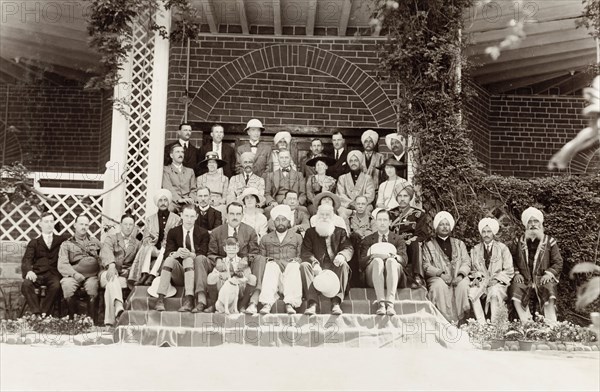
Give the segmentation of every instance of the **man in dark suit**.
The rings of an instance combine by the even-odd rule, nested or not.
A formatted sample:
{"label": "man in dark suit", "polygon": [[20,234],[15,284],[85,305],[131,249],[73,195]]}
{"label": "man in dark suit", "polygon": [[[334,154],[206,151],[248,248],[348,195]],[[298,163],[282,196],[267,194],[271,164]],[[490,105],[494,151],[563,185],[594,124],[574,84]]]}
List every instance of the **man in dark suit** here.
{"label": "man in dark suit", "polygon": [[196,209],[198,216],[195,224],[205,229],[210,233],[214,229],[222,224],[222,217],[221,212],[213,208],[209,205],[210,197],[210,190],[205,187],[200,187],[197,191],[197,195],[196,199],[197,205]]}
{"label": "man in dark suit", "polygon": [[[22,273],[24,280],[21,289],[30,310],[34,314],[44,314],[49,315],[53,305],[58,296],[62,294],[60,285],[61,275],[57,268],[58,256],[61,245],[69,236],[60,236],[53,234],[55,219],[53,215],[48,212],[43,212],[40,218],[39,224],[42,234],[29,242],[22,260]],[[38,296],[39,291],[41,295],[41,300]]]}
{"label": "man in dark suit", "polygon": [[208,259],[203,263],[196,264],[197,273],[196,280],[196,292],[198,296],[198,304],[195,310],[200,311],[210,312],[215,309],[212,305],[205,310],[206,302],[207,276],[212,270],[216,264],[218,258],[226,257],[225,248],[224,249],[225,241],[228,237],[233,237],[237,238],[240,247],[238,256],[243,258],[246,257],[251,268],[252,273],[257,279],[257,283],[255,287],[247,285],[248,290],[244,295],[240,306],[247,314],[256,314],[259,295],[262,287],[262,279],[265,267],[265,261],[264,257],[260,256],[257,235],[254,229],[250,226],[241,222],[243,214],[243,206],[238,202],[231,202],[227,208],[227,223],[220,226],[213,230],[210,236],[210,240],[208,254]]}
{"label": "man in dark suit", "polygon": [[327,175],[337,179],[342,175],[348,173],[350,170],[347,164],[347,156],[348,152],[345,146],[345,141],[344,137],[342,133],[338,131],[332,135],[332,142],[334,149],[333,156],[336,161],[334,165],[329,166],[326,172]]}
{"label": "man in dark suit", "polygon": [[373,214],[376,222],[377,231],[362,239],[359,263],[359,272],[365,274],[368,287],[374,287],[378,302],[377,315],[387,315],[392,316],[396,314],[394,307],[396,292],[400,281],[401,287],[406,287],[406,280],[404,269],[407,265],[408,261],[406,246],[402,237],[390,230],[390,213],[384,209],[376,209]]}
{"label": "man in dark suit", "polygon": [[[234,171],[236,167],[236,154],[233,147],[223,143],[224,133],[224,128],[221,124],[216,124],[211,127],[211,132],[212,142],[202,146],[199,152],[199,161],[205,159],[206,153],[213,151],[218,153],[220,159],[224,160],[226,164],[222,169],[224,175],[229,178],[235,174]],[[200,175],[206,173],[207,169],[200,170]]]}
{"label": "man in dark suit", "polygon": [[200,175],[196,164],[205,158],[200,156],[199,149],[191,143],[190,138],[191,140],[192,129],[191,125],[187,123],[182,123],[179,125],[178,136],[178,140],[169,144],[165,145],[164,156],[164,166],[170,166],[173,160],[170,155],[172,145],[181,145],[184,149],[184,153],[183,166],[194,170],[196,178]]}
{"label": "man in dark suit", "polygon": [[304,178],[298,171],[291,169],[291,157],[289,151],[282,151],[278,154],[281,167],[273,173],[269,173],[266,177],[265,194],[267,207],[264,212],[269,213],[272,208],[278,204],[282,204],[288,192],[293,191],[297,193],[298,197],[298,203],[303,206],[306,202],[306,186]]}
{"label": "man in dark suit", "polygon": [[261,132],[265,131],[262,123],[257,119],[251,119],[247,124],[245,130],[248,134],[250,138],[249,142],[245,142],[237,147],[236,156],[236,160],[237,164],[236,171],[238,174],[243,173],[243,169],[241,165],[242,159],[242,154],[246,152],[252,152],[255,156],[252,172],[261,175],[265,173],[267,168],[269,159],[271,155],[272,146],[270,143],[260,142]]}
{"label": "man in dark suit", "polygon": [[334,209],[329,205],[319,205],[315,225],[307,230],[303,240],[301,254],[302,263],[300,267],[304,294],[308,301],[308,305],[305,311],[305,315],[315,315],[319,294],[312,281],[324,270],[332,270],[339,280],[339,293],[331,299],[332,305],[331,314],[336,315],[342,315],[341,306],[348,284],[351,271],[348,263],[352,258],[354,250],[345,230],[335,226],[333,222]]}
{"label": "man in dark suit", "polygon": [[168,232],[165,253],[166,259],[163,264],[158,290],[158,298],[156,303],[155,310],[160,311],[165,311],[164,301],[171,279],[175,286],[179,286],[184,285],[185,295],[182,307],[178,310],[181,312],[188,312],[193,309],[194,291],[194,267],[196,263],[201,263],[205,260],[208,249],[209,236],[208,231],[196,225],[197,214],[194,205],[190,204],[186,204],[182,210],[182,225],[174,228]]}

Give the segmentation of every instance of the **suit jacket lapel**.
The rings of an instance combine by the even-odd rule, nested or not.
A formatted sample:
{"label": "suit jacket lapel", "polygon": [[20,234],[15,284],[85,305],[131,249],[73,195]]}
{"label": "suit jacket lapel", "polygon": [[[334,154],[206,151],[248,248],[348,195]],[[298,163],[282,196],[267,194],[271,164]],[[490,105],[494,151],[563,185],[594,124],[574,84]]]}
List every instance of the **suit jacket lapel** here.
{"label": "suit jacket lapel", "polygon": [[366,178],[366,174],[362,172],[360,173],[355,185],[354,186],[353,190],[360,192],[364,184]]}
{"label": "suit jacket lapel", "polygon": [[[280,189],[279,188],[280,184],[280,180],[281,172],[282,171],[278,170],[274,172],[273,176],[274,190]],[[272,196],[275,196],[275,194],[272,194]]]}

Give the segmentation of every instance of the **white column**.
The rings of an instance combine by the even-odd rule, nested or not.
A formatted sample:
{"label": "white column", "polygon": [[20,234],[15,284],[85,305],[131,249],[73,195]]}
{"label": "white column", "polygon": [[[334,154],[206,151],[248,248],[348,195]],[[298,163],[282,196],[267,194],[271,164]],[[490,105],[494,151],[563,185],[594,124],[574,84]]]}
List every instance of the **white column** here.
{"label": "white column", "polygon": [[[165,133],[167,108],[167,96],[169,73],[169,39],[163,39],[156,31],[154,39],[154,54],[152,82],[152,99],[151,104],[149,161],[147,190],[148,188],[148,196],[146,202],[146,215],[152,214],[157,210],[153,200],[154,193],[161,188],[164,159]],[[167,31],[170,31],[171,19],[171,12],[161,7],[157,13],[156,18],[156,23],[166,27]]]}
{"label": "white column", "polygon": [[[129,118],[117,109],[118,106],[113,105],[110,160],[106,164],[106,170],[104,174],[104,191],[114,188],[119,183],[126,168],[129,125]],[[103,201],[103,214],[118,221],[124,210],[126,182],[122,182],[119,186],[106,194]],[[120,72],[120,83],[114,89],[113,96],[115,100],[127,100],[130,94],[131,72],[131,54],[128,60],[123,66],[123,68]],[[108,219],[104,218],[103,224],[113,224]],[[127,110],[127,105],[121,105],[122,110]]]}

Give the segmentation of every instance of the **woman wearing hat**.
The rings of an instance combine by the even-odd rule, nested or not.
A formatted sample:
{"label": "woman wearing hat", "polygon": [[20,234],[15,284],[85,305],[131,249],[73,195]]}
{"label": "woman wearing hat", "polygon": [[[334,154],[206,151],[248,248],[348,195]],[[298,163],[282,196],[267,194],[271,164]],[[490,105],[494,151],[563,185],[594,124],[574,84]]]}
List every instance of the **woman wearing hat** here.
{"label": "woman wearing hat", "polygon": [[[333,222],[335,226],[341,228],[345,229],[348,236],[350,235],[349,222],[347,218],[343,218],[337,213],[338,209],[341,205],[340,198],[335,194],[328,191],[323,191],[314,198],[313,204],[317,210],[321,204],[330,205],[334,208]],[[317,216],[313,215],[310,220],[311,227],[313,228],[317,221]]]}
{"label": "woman wearing hat", "polygon": [[[274,146],[271,153],[268,166],[271,173],[272,173],[280,169],[279,158],[279,152],[285,150],[290,151],[291,156],[291,133],[284,131],[279,131],[274,137]],[[290,166],[293,170],[297,170],[297,166],[292,159]]]}
{"label": "woman wearing hat", "polygon": [[317,204],[312,202],[319,193],[324,192],[328,192],[335,193],[336,180],[332,177],[326,175],[327,168],[335,164],[335,159],[327,156],[317,156],[307,161],[306,166],[315,168],[316,173],[307,178],[306,186],[307,198],[307,202],[312,203],[307,207],[311,215],[316,214]]}
{"label": "woman wearing hat", "polygon": [[376,205],[377,208],[382,208],[389,210],[399,206],[396,200],[397,192],[405,186],[409,182],[406,180],[398,176],[398,171],[406,166],[406,165],[392,158],[388,158],[378,169],[384,171],[387,178],[379,187]]}
{"label": "woman wearing hat", "polygon": [[226,199],[229,181],[227,177],[217,169],[224,167],[227,163],[226,161],[219,159],[218,152],[210,151],[206,153],[205,159],[198,164],[200,171],[207,170],[209,171],[197,178],[197,184],[198,188],[202,187],[206,187],[210,190],[211,196],[211,206],[221,212],[222,216],[226,216]]}
{"label": "woman wearing hat", "polygon": [[238,198],[239,202],[244,205],[244,213],[241,222],[250,225],[255,231],[259,241],[267,233],[268,223],[267,219],[259,207],[264,204],[265,198],[260,193],[258,189],[251,187],[247,187]]}

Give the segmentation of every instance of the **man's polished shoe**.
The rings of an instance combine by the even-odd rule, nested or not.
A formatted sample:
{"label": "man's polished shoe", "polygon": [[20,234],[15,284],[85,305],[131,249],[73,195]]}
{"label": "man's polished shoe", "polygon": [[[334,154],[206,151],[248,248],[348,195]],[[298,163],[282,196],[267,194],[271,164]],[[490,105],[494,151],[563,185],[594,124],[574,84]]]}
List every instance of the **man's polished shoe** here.
{"label": "man's polished shoe", "polygon": [[386,306],[384,301],[379,301],[378,306],[376,313],[376,315],[381,316],[387,315],[386,314]]}
{"label": "man's polished shoe", "polygon": [[309,302],[308,306],[304,312],[304,314],[310,316],[310,315],[314,315],[316,314],[316,310],[317,304],[314,302],[310,303]]}
{"label": "man's polished shoe", "polygon": [[215,312],[215,308],[212,304],[211,306],[206,307],[203,312],[206,313],[213,313]]}
{"label": "man's polished shoe", "polygon": [[190,311],[193,313],[201,313],[205,311],[205,304],[201,302],[198,302],[195,307]]}
{"label": "man's polished shoe", "polygon": [[154,310],[159,311],[165,311],[164,298],[164,296],[159,296],[159,297],[156,302],[154,309]]}
{"label": "man's polished shoe", "polygon": [[246,309],[245,313],[251,315],[255,315],[257,312],[257,307],[255,303],[250,303]]}
{"label": "man's polished shoe", "polygon": [[147,273],[142,273],[142,274],[139,280],[134,284],[137,286],[144,286],[148,284],[146,282],[149,276],[149,274]]}
{"label": "man's polished shoe", "polygon": [[331,313],[333,315],[342,315],[343,313],[342,309],[341,308],[340,304],[335,304],[332,306]]}
{"label": "man's polished shoe", "polygon": [[289,316],[290,315],[296,314],[296,310],[294,308],[291,304],[286,304],[286,312]]}
{"label": "man's polished shoe", "polygon": [[192,310],[193,306],[193,297],[190,295],[186,295],[184,298],[183,305],[177,310],[180,312],[189,312]]}

